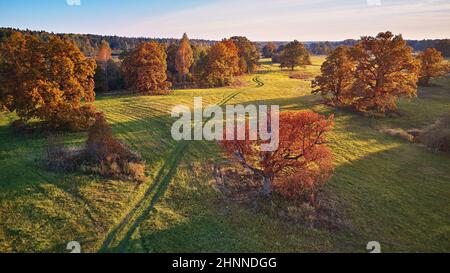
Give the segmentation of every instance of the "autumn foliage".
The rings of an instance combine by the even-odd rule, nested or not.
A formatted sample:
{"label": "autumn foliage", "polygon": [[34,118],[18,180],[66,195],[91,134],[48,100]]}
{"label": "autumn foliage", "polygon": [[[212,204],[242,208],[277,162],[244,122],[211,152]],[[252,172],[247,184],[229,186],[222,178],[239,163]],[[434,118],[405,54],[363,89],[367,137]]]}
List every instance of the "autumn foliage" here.
{"label": "autumn foliage", "polygon": [[11,111],[15,111],[22,121],[28,121],[32,119],[38,119],[44,121],[53,129],[59,129],[82,130],[86,129],[94,122],[95,108],[90,104],[95,98],[93,77],[96,67],[95,61],[85,57],[75,45],[56,36],[52,36],[45,40],[29,35],[23,35],[17,32],[12,35],[7,41],[2,44],[0,51],[1,58],[0,63],[0,105]]}
{"label": "autumn foliage", "polygon": [[278,61],[280,62],[281,68],[286,67],[292,70],[298,66],[311,65],[310,55],[308,51],[304,45],[296,40],[291,42],[285,46],[278,57]]}
{"label": "autumn foliage", "polygon": [[169,93],[170,84],[167,80],[167,72],[166,51],[165,46],[156,42],[146,42],[141,44],[135,49],[127,53],[123,60],[122,67],[127,87],[135,89],[142,94],[147,95],[156,95]]}
{"label": "autumn foliage", "polygon": [[422,52],[416,58],[420,61],[420,66],[419,83],[422,85],[428,86],[431,79],[433,78],[440,77],[446,75],[449,71],[448,72],[449,66],[444,62],[444,58],[441,52],[433,48],[429,48]]}
{"label": "autumn foliage", "polygon": [[88,159],[84,166],[86,170],[97,173],[103,176],[110,177],[131,179],[141,181],[145,178],[145,163],[138,155],[133,152],[120,141],[114,137],[112,131],[103,114],[97,114],[95,124],[88,130],[88,139],[86,145],[85,157]]}
{"label": "autumn foliage", "polygon": [[182,78],[183,82],[185,81],[187,76],[189,75],[191,66],[193,65],[194,60],[192,47],[191,46],[187,35],[185,32],[176,53],[175,63],[175,67],[177,71],[180,78]]}
{"label": "autumn foliage", "polygon": [[310,111],[300,111],[298,112],[284,112],[280,114],[279,143],[279,149],[271,152],[261,150],[262,140],[244,140],[222,141],[221,143],[227,153],[246,169],[250,171],[261,179],[263,186],[263,195],[270,195],[273,190],[284,197],[294,199],[307,197],[312,200],[316,192],[329,178],[333,169],[331,152],[327,145],[327,133],[331,131],[334,125],[333,116],[328,118]]}
{"label": "autumn foliage", "polygon": [[248,38],[241,36],[234,36],[229,39],[234,42],[238,50],[240,72],[243,74],[248,73],[252,73],[256,70],[260,56],[258,47],[255,42],[251,42]]}
{"label": "autumn foliage", "polygon": [[212,87],[225,86],[231,84],[233,77],[240,73],[238,49],[233,41],[229,40],[225,40],[211,46],[203,57],[196,66],[195,71],[196,71],[195,76],[196,81],[200,86],[207,87]]}
{"label": "autumn foliage", "polygon": [[334,105],[344,105],[348,103],[349,98],[351,98],[350,90],[354,82],[354,74],[356,66],[354,62],[351,60],[350,51],[350,47],[342,46],[334,50],[326,59],[321,68],[321,75],[317,76],[315,80],[311,83],[314,89],[313,93],[319,93],[329,102]]}
{"label": "autumn foliage", "polygon": [[382,112],[393,111],[397,110],[397,102],[400,97],[412,98],[417,96],[417,85],[419,64],[413,56],[412,49],[400,35],[395,36],[390,32],[384,32],[375,37],[362,37],[360,42],[353,47],[347,49],[340,47],[331,53],[322,67],[322,75],[318,76],[313,83],[314,93],[320,93],[331,102],[343,105],[349,105],[362,112],[371,111]]}

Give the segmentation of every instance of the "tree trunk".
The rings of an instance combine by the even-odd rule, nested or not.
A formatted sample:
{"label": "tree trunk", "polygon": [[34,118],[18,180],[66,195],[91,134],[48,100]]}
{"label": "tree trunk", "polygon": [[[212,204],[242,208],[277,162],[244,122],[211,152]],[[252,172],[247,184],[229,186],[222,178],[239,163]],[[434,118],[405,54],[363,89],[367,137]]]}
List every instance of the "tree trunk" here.
{"label": "tree trunk", "polygon": [[268,196],[272,194],[272,183],[271,179],[267,177],[263,177],[263,195],[267,197]]}

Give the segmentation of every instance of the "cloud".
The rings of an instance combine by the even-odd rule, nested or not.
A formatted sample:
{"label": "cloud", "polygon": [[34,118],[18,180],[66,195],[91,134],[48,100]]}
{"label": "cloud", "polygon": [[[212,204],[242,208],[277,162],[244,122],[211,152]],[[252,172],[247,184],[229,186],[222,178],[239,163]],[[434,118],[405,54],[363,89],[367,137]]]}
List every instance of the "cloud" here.
{"label": "cloud", "polygon": [[410,39],[450,37],[450,1],[440,0],[401,0],[383,1],[382,6],[380,0],[349,0],[343,1],[321,0],[244,0],[223,0],[210,4],[185,10],[175,11],[138,22],[128,24],[124,28],[116,24],[115,29],[125,35],[163,37],[178,37],[185,31],[193,37],[200,38],[219,39],[235,35],[244,35],[254,40],[340,40],[346,38],[357,38],[364,35],[373,35],[379,32],[389,30],[399,33]]}
{"label": "cloud", "polygon": [[81,0],[66,0],[67,5],[72,6],[80,6],[81,4]]}

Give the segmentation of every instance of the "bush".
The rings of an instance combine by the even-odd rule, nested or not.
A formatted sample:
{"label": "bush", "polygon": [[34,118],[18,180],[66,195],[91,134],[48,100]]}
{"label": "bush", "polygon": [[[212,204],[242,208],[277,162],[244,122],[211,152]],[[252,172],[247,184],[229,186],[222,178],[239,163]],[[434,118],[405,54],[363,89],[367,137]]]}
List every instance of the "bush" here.
{"label": "bush", "polygon": [[89,129],[86,147],[82,148],[65,148],[63,136],[58,136],[52,135],[48,137],[47,156],[47,166],[50,170],[57,171],[71,171],[80,170],[84,172],[99,174],[104,177],[140,181],[144,181],[146,177],[145,173],[146,169],[145,163],[141,158],[113,136],[112,131],[103,115],[100,113],[96,115],[95,124]]}
{"label": "bush", "polygon": [[422,143],[428,147],[436,151],[440,151],[450,153],[450,114],[447,114],[436,122],[436,123],[430,126],[423,131],[421,135],[417,138],[418,142]]}
{"label": "bush", "polygon": [[319,191],[332,176],[333,168],[330,159],[332,155],[328,153],[314,163],[315,166],[307,166],[297,169],[295,174],[286,178],[282,178],[274,180],[274,189],[276,193],[287,199],[305,202],[309,202],[312,206],[316,205],[316,196]]}
{"label": "bush", "polygon": [[414,141],[414,136],[407,132],[402,129],[386,129],[388,130],[384,130],[384,134],[385,133],[391,136],[395,137],[400,138],[407,141],[412,142]]}
{"label": "bush", "polygon": [[97,114],[95,123],[90,129],[88,133],[88,138],[86,148],[87,163],[84,169],[97,172],[101,175],[107,177],[131,179],[139,181],[143,181],[145,178],[145,163],[137,154],[133,152],[121,142],[113,136],[112,131],[103,114]]}
{"label": "bush", "polygon": [[313,77],[313,74],[308,72],[302,72],[298,73],[293,73],[289,76],[291,79],[306,80],[311,79],[309,78]]}

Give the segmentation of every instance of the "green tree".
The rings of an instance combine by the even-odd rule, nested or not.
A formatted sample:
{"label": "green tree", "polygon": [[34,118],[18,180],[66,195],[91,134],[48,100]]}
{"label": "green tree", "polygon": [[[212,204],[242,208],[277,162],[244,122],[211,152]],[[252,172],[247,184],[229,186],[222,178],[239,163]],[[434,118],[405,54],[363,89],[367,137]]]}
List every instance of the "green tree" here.
{"label": "green tree", "polygon": [[304,45],[296,40],[291,42],[284,47],[278,58],[282,68],[286,67],[291,69],[293,71],[295,67],[299,66],[310,65],[311,63],[310,59],[310,55],[308,51]]}
{"label": "green tree", "polygon": [[268,44],[263,47],[263,54],[265,58],[271,58],[275,55],[277,48],[275,44],[276,43],[270,42]]}

